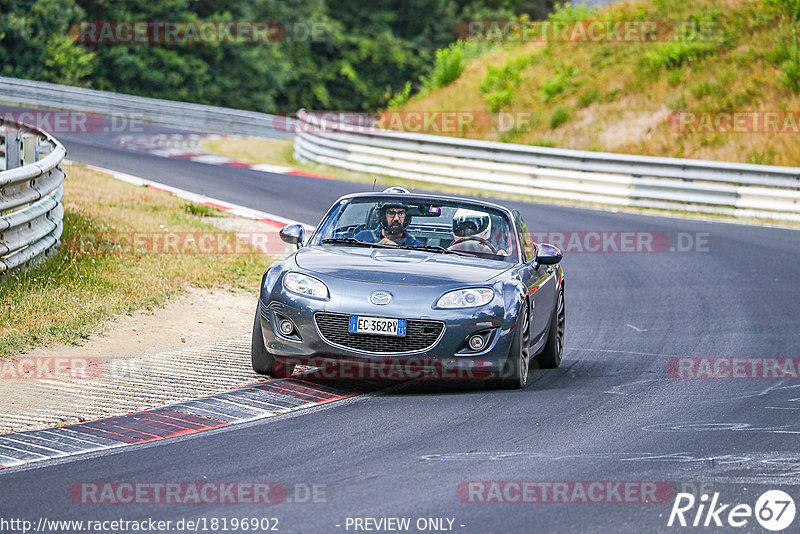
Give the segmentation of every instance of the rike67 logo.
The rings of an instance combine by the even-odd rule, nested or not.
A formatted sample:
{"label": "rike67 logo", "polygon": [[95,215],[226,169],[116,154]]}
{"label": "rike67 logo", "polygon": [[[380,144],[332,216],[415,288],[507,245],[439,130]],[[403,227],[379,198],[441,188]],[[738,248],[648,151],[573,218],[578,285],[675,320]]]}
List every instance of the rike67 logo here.
{"label": "rike67 logo", "polygon": [[739,528],[747,527],[751,522],[753,518],[766,530],[778,532],[788,528],[794,521],[796,513],[795,503],[791,496],[781,490],[769,490],[762,494],[757,500],[754,508],[747,504],[741,504],[723,503],[718,492],[711,497],[707,494],[703,494],[698,501],[692,493],[678,493],[670,514],[667,526],[720,527],[725,526]]}

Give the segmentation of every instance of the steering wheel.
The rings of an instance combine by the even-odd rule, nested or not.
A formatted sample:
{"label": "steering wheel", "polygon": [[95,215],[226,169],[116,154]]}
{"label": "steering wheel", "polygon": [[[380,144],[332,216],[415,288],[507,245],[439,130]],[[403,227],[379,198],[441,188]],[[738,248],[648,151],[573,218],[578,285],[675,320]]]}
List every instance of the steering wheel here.
{"label": "steering wheel", "polygon": [[476,241],[490,250],[492,254],[497,254],[498,249],[491,242],[486,239],[476,236],[468,236],[453,241],[448,248],[453,250],[453,246],[463,243],[467,241]]}

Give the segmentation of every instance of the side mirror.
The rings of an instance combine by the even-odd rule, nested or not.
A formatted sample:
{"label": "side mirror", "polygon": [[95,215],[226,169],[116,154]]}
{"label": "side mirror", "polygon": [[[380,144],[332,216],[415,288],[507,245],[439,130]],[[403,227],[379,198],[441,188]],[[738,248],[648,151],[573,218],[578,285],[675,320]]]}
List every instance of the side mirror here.
{"label": "side mirror", "polygon": [[558,264],[563,259],[563,253],[557,246],[546,243],[541,243],[537,248],[535,258],[535,264],[550,265]]}
{"label": "side mirror", "polygon": [[296,245],[298,249],[302,247],[305,235],[305,231],[302,225],[298,224],[295,224],[286,226],[280,230],[279,235],[282,240],[286,243]]}

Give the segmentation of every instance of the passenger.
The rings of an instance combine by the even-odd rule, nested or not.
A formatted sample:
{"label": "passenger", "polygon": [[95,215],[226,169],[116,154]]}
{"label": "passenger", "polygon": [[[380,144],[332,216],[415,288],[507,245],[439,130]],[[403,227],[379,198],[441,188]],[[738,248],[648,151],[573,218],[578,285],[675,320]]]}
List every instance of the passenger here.
{"label": "passenger", "polygon": [[460,208],[454,215],[452,225],[453,241],[448,248],[451,250],[494,254],[501,255],[509,255],[506,251],[497,247],[491,240],[492,234],[491,218],[488,213],[464,208]]}

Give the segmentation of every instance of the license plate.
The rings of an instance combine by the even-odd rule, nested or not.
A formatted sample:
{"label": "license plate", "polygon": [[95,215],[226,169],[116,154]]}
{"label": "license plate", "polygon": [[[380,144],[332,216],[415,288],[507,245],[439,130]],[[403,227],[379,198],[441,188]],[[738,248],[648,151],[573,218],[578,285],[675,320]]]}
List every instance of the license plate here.
{"label": "license plate", "polygon": [[349,329],[349,333],[366,334],[373,334],[391,336],[405,336],[406,332],[406,320],[364,316],[350,316]]}

